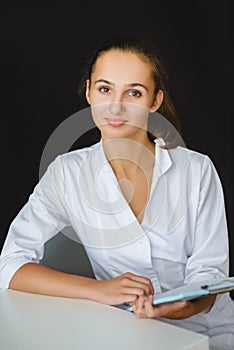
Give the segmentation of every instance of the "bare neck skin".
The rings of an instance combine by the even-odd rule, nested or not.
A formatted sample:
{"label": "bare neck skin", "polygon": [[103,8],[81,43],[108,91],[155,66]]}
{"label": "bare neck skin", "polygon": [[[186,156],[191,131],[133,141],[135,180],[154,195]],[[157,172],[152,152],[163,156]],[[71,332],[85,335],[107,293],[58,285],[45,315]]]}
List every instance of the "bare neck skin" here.
{"label": "bare neck skin", "polygon": [[140,168],[144,171],[151,169],[153,169],[155,161],[155,147],[154,143],[149,140],[147,134],[141,142],[128,138],[123,138],[109,139],[103,140],[103,148],[106,156],[113,170],[117,174],[121,174],[125,177],[130,178],[135,175],[136,171]]}
{"label": "bare neck skin", "polygon": [[145,210],[149,199],[153,172],[155,161],[155,145],[149,141],[147,134],[147,139],[145,143],[141,143],[130,139],[114,139],[103,141],[103,147],[107,158],[119,183],[122,193],[139,223],[143,221]]}

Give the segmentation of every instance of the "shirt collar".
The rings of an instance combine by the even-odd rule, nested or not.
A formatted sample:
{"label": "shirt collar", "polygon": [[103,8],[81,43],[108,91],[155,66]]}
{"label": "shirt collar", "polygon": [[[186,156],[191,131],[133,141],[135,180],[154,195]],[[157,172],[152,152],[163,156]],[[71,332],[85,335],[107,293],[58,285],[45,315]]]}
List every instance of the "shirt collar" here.
{"label": "shirt collar", "polygon": [[[155,144],[156,167],[155,172],[156,177],[159,177],[165,173],[172,165],[172,159],[168,149],[162,148],[165,144],[163,138],[159,138],[154,140]],[[99,157],[98,164],[101,165],[102,163],[102,170],[106,172],[112,172],[111,166],[110,165],[107,160],[104,152],[102,142],[102,138],[98,143],[100,152],[99,153],[100,159]]]}
{"label": "shirt collar", "polygon": [[156,162],[156,176],[159,177],[165,173],[172,165],[172,159],[168,149],[162,148],[165,144],[165,143],[163,139],[164,138],[154,139],[156,150],[155,148]]}

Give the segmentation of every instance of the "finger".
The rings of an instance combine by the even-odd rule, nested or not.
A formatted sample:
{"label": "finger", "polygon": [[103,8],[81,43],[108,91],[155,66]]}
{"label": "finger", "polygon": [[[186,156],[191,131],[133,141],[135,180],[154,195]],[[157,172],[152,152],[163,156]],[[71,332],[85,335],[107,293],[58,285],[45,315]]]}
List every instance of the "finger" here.
{"label": "finger", "polygon": [[134,288],[126,287],[120,291],[124,294],[135,295],[137,297],[146,295],[145,294],[145,290],[141,288]]}
{"label": "finger", "polygon": [[136,275],[132,275],[134,276],[130,277],[130,279],[134,280],[134,281],[142,283],[146,285],[150,290],[150,294],[154,294],[154,288],[150,279],[148,278]]}
{"label": "finger", "polygon": [[136,308],[136,310],[140,310],[140,309],[144,308],[145,298],[143,296],[139,296],[141,297],[138,297],[135,304]]}
{"label": "finger", "polygon": [[136,289],[143,290],[143,294],[147,296],[149,296],[151,294],[151,290],[150,286],[144,283],[141,283],[137,281],[132,280],[128,278],[124,278],[122,282],[122,285]]}
{"label": "finger", "polygon": [[188,302],[186,301],[177,302],[161,304],[162,305],[153,306],[149,304],[148,299],[145,303],[145,307],[146,313],[148,317],[162,317],[171,318],[176,317],[177,314],[188,307]]}
{"label": "finger", "polygon": [[146,318],[147,316],[144,308],[142,309],[138,309],[137,311],[136,307],[133,307],[133,311],[135,315],[139,318]]}
{"label": "finger", "polygon": [[134,274],[127,272],[129,273],[124,274],[123,276],[127,277],[128,278],[133,281],[141,283],[143,283],[143,285],[149,286],[148,287],[150,290],[150,294],[154,294],[154,288],[150,279],[149,278]]}
{"label": "finger", "polygon": [[126,303],[132,306],[133,304],[134,306],[138,297],[137,295],[131,293],[127,293],[125,294],[121,294],[120,302],[119,303],[121,304]]}
{"label": "finger", "polygon": [[155,296],[151,295],[145,300],[144,306],[147,317],[151,318],[158,317],[157,314],[157,308],[154,307],[152,303],[153,303],[153,299],[154,297]]}
{"label": "finger", "polygon": [[147,316],[146,313],[144,306],[145,299],[146,298],[141,296],[141,297],[138,298],[136,302],[133,306],[133,310],[137,317],[142,318]]}
{"label": "finger", "polygon": [[144,290],[144,294],[148,296],[151,294],[153,294],[153,287],[150,281],[140,281],[136,279],[128,277],[125,276],[122,280],[122,285],[130,287],[135,288],[143,289]]}
{"label": "finger", "polygon": [[181,308],[187,307],[189,305],[189,301],[183,300],[181,301],[176,302],[173,304],[177,304],[178,307]]}

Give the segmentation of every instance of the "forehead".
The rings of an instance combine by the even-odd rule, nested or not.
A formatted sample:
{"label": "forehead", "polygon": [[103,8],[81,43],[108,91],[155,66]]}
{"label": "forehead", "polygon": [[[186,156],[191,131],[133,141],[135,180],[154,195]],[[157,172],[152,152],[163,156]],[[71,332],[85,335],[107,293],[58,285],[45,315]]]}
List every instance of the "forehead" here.
{"label": "forehead", "polygon": [[143,81],[152,80],[152,69],[150,63],[145,60],[138,54],[130,52],[125,52],[117,50],[112,50],[102,54],[97,60],[92,74],[95,78],[100,79],[100,78],[113,80],[113,79],[118,81],[123,80],[129,82],[138,82]]}

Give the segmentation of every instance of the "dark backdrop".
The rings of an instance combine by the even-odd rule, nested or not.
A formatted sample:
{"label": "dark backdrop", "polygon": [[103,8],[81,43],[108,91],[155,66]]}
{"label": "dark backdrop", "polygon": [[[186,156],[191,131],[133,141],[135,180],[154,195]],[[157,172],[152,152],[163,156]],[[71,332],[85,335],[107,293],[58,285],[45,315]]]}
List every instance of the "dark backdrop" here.
{"label": "dark backdrop", "polygon": [[[84,61],[93,47],[111,34],[126,32],[144,33],[158,45],[161,57],[170,77],[170,89],[182,124],[183,138],[187,147],[209,155],[218,170],[224,189],[232,256],[234,252],[233,234],[234,226],[232,210],[233,190],[232,179],[233,175],[231,118],[232,56],[231,0],[193,1],[156,1],[111,2],[99,1],[93,7],[91,2],[57,2],[53,5],[35,1],[28,5],[23,3],[1,6],[0,31],[0,52],[1,66],[0,70],[1,104],[1,215],[0,251],[5,239],[10,222],[25,203],[38,180],[39,163],[45,143],[55,128],[65,119],[83,107],[77,95],[77,87]],[[234,258],[232,258],[230,273],[234,274]]]}

